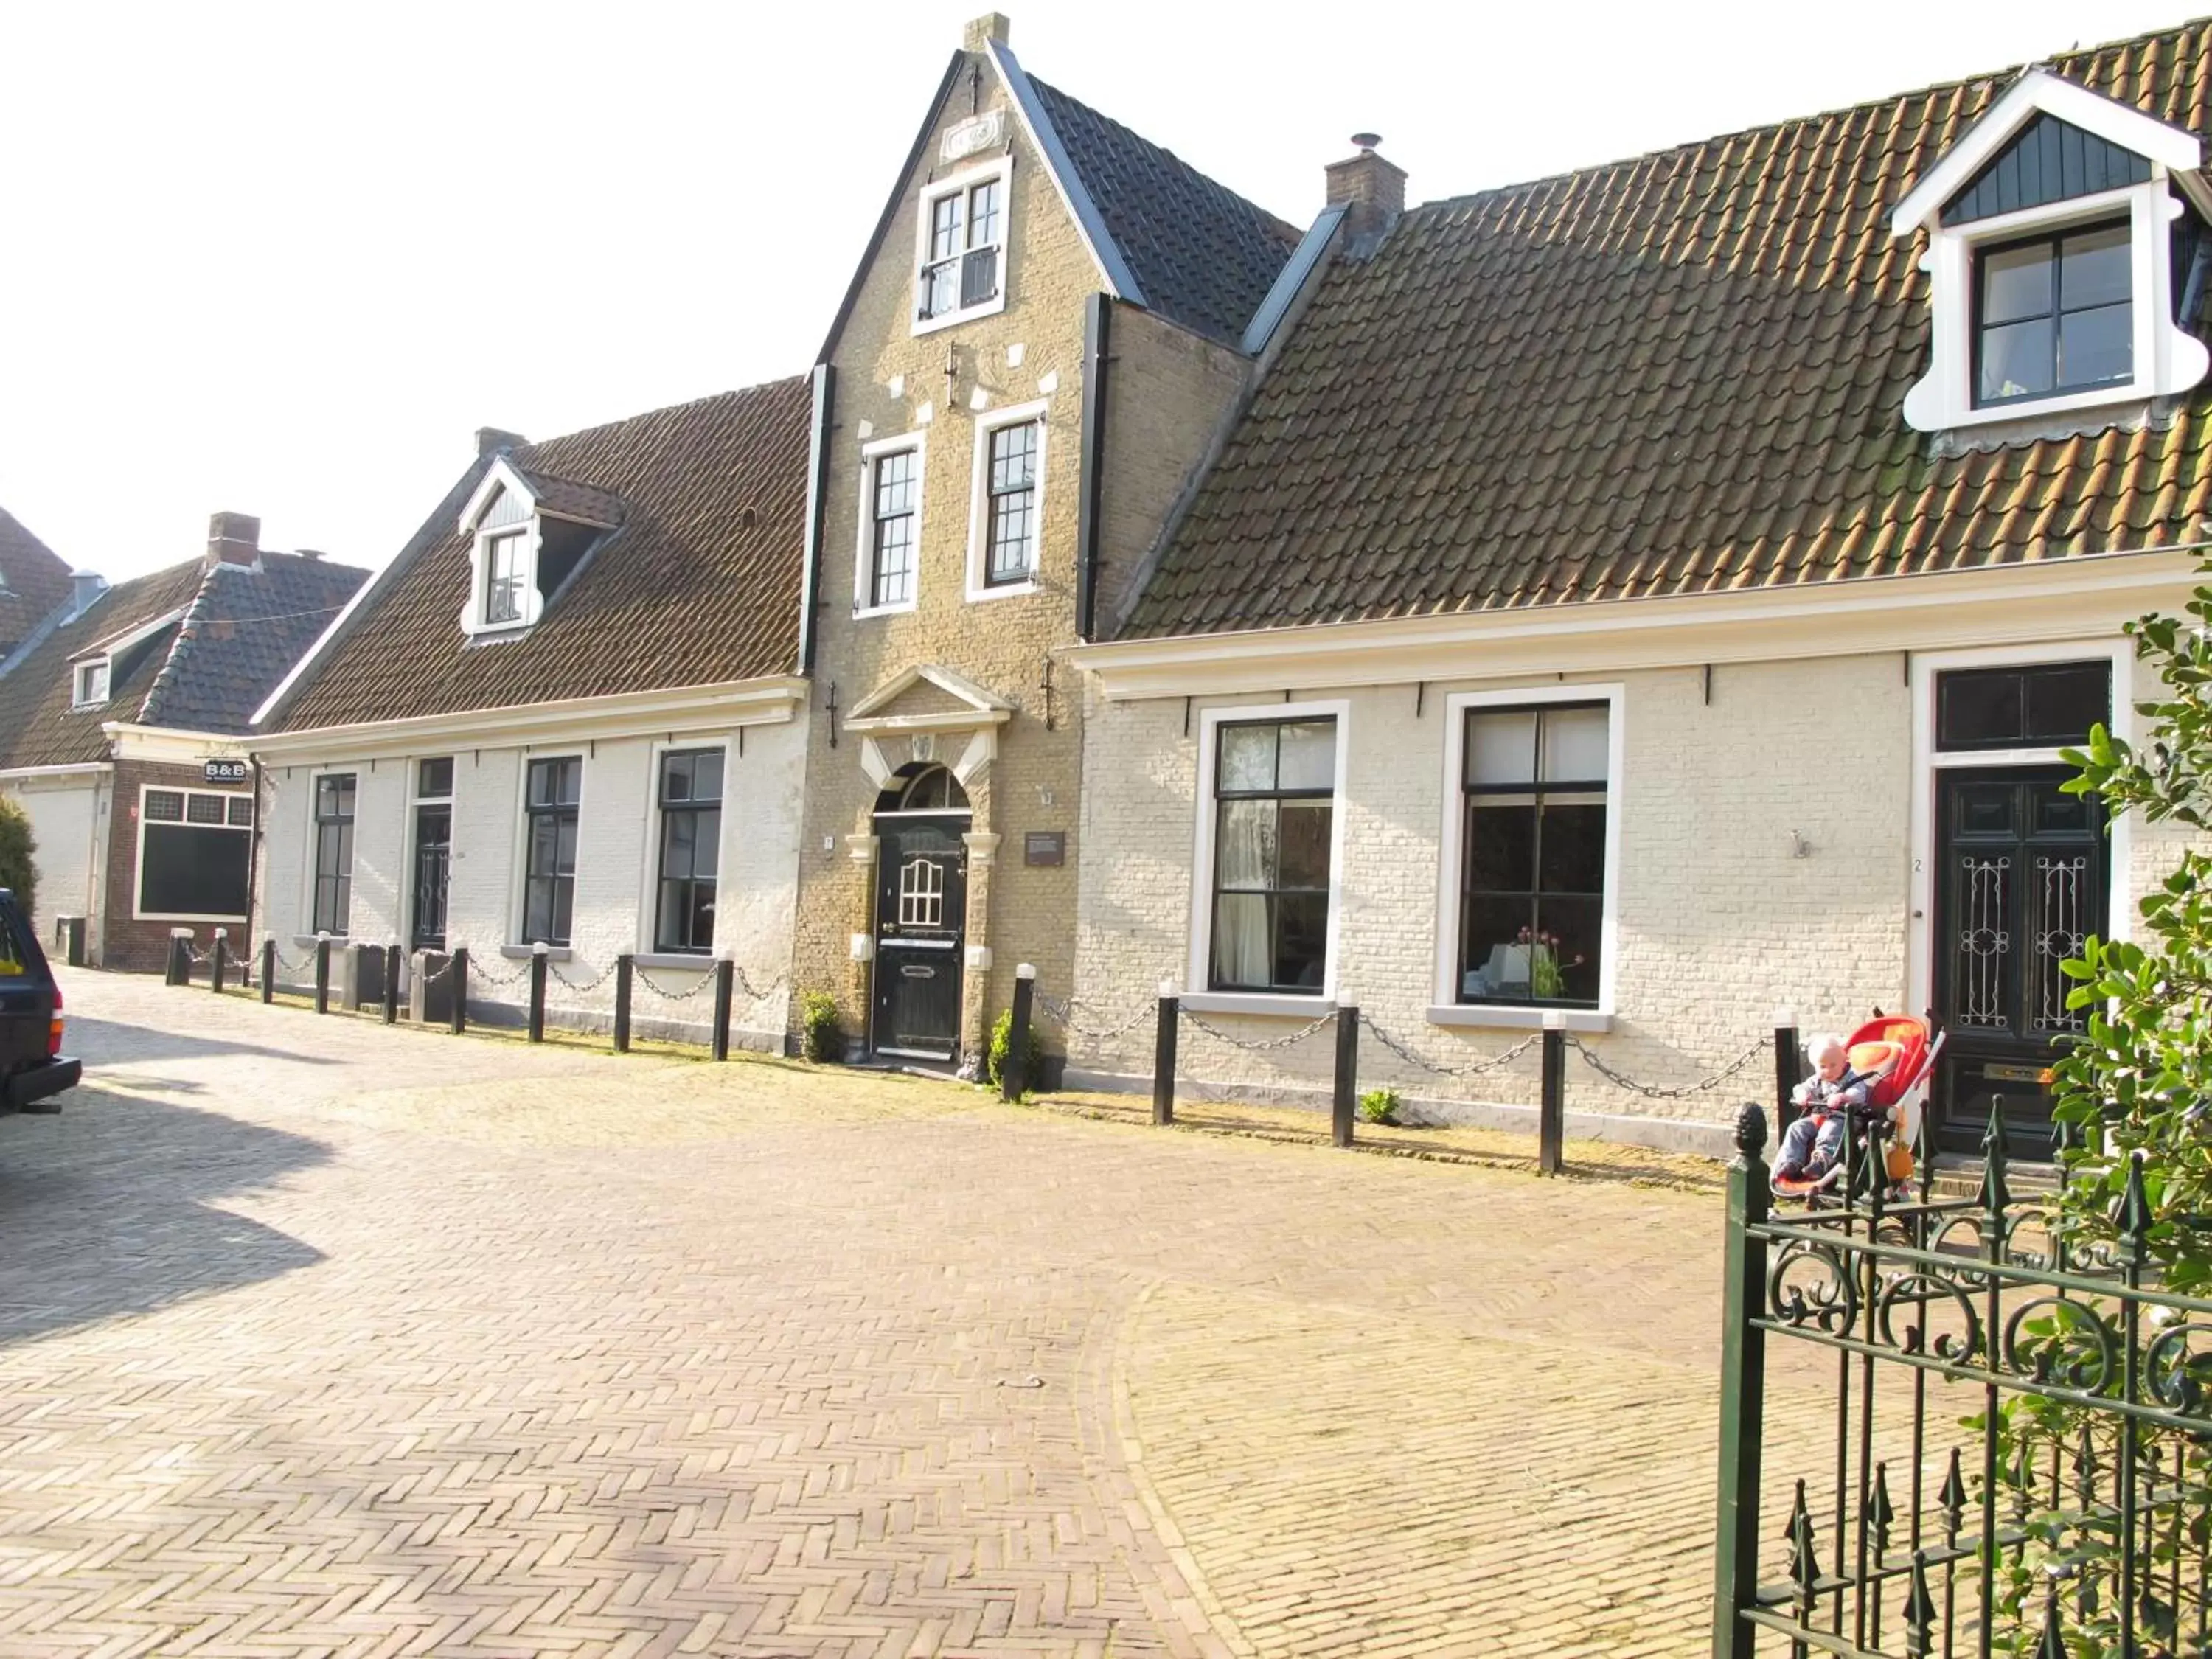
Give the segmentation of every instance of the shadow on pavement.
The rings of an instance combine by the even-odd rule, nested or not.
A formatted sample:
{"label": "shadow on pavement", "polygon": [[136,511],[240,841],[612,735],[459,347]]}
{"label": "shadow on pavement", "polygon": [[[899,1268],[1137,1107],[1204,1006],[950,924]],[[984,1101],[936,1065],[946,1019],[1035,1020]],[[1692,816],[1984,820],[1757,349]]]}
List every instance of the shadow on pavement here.
{"label": "shadow on pavement", "polygon": [[136,1099],[82,1085],[66,1096],[62,1115],[0,1116],[0,1346],[271,1278],[321,1260],[320,1253],[289,1236],[211,1206],[211,1201],[325,1161],[330,1151],[320,1142],[186,1106]]}
{"label": "shadow on pavement", "polygon": [[65,1050],[86,1061],[88,1078],[94,1066],[102,1064],[135,1064],[143,1060],[244,1055],[320,1066],[340,1063],[328,1058],[291,1048],[270,1048],[218,1036],[199,1037],[156,1028],[71,1014],[67,1020]]}

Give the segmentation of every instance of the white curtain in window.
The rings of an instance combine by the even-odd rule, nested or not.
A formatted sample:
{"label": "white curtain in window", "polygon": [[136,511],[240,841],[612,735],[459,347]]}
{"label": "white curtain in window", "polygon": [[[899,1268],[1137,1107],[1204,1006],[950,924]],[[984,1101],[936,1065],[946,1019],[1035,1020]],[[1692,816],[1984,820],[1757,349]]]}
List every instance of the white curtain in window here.
{"label": "white curtain in window", "polygon": [[1224,894],[1218,901],[1212,945],[1215,982],[1224,986],[1267,987],[1272,983],[1272,953],[1268,934],[1267,899],[1260,894]]}

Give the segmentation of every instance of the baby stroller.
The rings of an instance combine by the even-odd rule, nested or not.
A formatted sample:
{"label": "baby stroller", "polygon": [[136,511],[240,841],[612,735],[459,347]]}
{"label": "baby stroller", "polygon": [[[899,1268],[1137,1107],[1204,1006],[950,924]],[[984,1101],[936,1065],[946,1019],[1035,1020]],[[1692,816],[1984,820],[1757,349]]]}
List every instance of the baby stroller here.
{"label": "baby stroller", "polygon": [[1869,1136],[1888,1143],[1881,1149],[1888,1200],[1905,1200],[1916,1164],[1904,1133],[1905,1103],[1929,1079],[1943,1040],[1939,1034],[1931,1040],[1927,1023],[1913,1016],[1876,1016],[1847,1038],[1845,1083],[1864,1085],[1867,1104],[1849,1109],[1851,1118],[1841,1157],[1817,1176],[1784,1176],[1778,1167],[1770,1183],[1776,1198],[1802,1201],[1813,1208],[1836,1202],[1845,1189],[1847,1170],[1863,1158]]}

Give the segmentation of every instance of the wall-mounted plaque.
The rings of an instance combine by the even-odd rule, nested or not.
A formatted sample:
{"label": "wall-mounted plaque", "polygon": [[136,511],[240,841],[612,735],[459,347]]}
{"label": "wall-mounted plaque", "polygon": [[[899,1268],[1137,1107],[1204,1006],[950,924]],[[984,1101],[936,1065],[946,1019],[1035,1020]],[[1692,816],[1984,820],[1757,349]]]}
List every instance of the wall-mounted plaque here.
{"label": "wall-mounted plaque", "polygon": [[1065,831],[1030,831],[1024,835],[1024,864],[1032,866],[1060,866],[1065,864],[1066,836]]}
{"label": "wall-mounted plaque", "polygon": [[1003,134],[1003,112],[995,109],[964,120],[945,131],[941,143],[941,156],[945,161],[957,161],[997,146]]}

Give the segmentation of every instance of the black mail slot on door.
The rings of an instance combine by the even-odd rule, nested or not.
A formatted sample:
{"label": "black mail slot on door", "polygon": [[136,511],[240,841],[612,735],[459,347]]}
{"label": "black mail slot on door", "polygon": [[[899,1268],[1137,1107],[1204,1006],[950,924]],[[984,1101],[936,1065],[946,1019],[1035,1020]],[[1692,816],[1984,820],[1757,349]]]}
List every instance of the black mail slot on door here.
{"label": "black mail slot on door", "polygon": [[936,977],[936,970],[933,966],[916,964],[904,964],[900,969],[904,977],[927,979]]}

